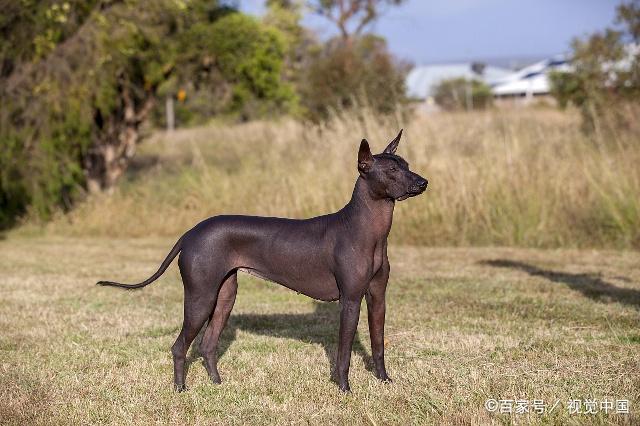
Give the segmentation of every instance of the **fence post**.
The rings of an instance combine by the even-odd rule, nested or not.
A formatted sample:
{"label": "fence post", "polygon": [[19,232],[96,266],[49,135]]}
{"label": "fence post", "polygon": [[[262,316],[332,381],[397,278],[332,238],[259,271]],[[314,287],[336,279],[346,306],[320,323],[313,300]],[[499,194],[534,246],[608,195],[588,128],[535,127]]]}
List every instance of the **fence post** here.
{"label": "fence post", "polygon": [[174,102],[173,95],[169,94],[166,98],[166,117],[167,131],[173,131],[175,128],[175,121]]}

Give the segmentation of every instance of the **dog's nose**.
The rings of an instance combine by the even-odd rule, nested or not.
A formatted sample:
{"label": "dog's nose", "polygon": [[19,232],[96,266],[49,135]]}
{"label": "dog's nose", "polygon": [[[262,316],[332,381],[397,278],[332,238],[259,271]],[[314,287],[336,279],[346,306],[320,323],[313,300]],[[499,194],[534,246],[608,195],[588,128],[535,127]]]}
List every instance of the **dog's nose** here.
{"label": "dog's nose", "polygon": [[429,182],[425,179],[420,179],[416,182],[416,186],[417,186],[421,189],[423,189],[427,187],[428,183]]}

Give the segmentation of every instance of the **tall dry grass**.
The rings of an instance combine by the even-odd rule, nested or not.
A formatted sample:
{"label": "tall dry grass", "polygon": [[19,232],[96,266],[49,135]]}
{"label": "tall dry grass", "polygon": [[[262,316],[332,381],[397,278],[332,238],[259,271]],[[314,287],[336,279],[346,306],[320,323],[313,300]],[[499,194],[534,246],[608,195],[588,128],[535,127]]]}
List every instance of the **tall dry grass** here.
{"label": "tall dry grass", "polygon": [[406,129],[399,151],[415,170],[429,179],[429,190],[422,196],[398,204],[391,238],[397,243],[441,245],[589,246],[619,248],[640,248],[640,137],[636,131],[621,132],[610,137],[591,138],[581,132],[578,114],[553,110],[523,109],[413,117],[405,122],[399,118],[383,119],[367,113],[356,116],[342,115],[323,126],[311,126],[291,120],[233,125],[218,125],[156,134],[144,145],[129,177],[114,193],[93,198],[47,225],[48,232],[72,235],[145,236],[178,236],[200,220],[211,215],[227,213],[285,216],[301,218],[336,211],[348,201],[357,175],[356,159],[359,140],[365,136],[376,150],[381,150],[402,126]]}

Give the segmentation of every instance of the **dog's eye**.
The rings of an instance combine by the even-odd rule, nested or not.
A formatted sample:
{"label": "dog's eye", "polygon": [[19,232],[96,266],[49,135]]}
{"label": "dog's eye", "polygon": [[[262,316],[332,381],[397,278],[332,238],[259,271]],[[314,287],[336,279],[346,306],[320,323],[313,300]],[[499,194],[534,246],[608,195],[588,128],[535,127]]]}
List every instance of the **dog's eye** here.
{"label": "dog's eye", "polygon": [[397,168],[395,166],[391,166],[389,170],[392,172],[398,171],[397,170]]}

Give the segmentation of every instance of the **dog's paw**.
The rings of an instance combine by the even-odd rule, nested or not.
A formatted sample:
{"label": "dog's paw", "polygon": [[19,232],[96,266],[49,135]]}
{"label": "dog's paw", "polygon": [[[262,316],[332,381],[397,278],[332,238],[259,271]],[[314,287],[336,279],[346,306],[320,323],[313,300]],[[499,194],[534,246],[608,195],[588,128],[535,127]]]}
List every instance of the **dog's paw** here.
{"label": "dog's paw", "polygon": [[339,386],[340,391],[344,393],[351,393],[351,390],[348,382],[344,383],[340,383]]}
{"label": "dog's paw", "polygon": [[188,390],[185,384],[174,384],[174,391],[178,393],[185,392]]}
{"label": "dog's paw", "polygon": [[377,375],[378,380],[379,380],[384,383],[393,383],[393,380],[385,373],[383,374]]}

